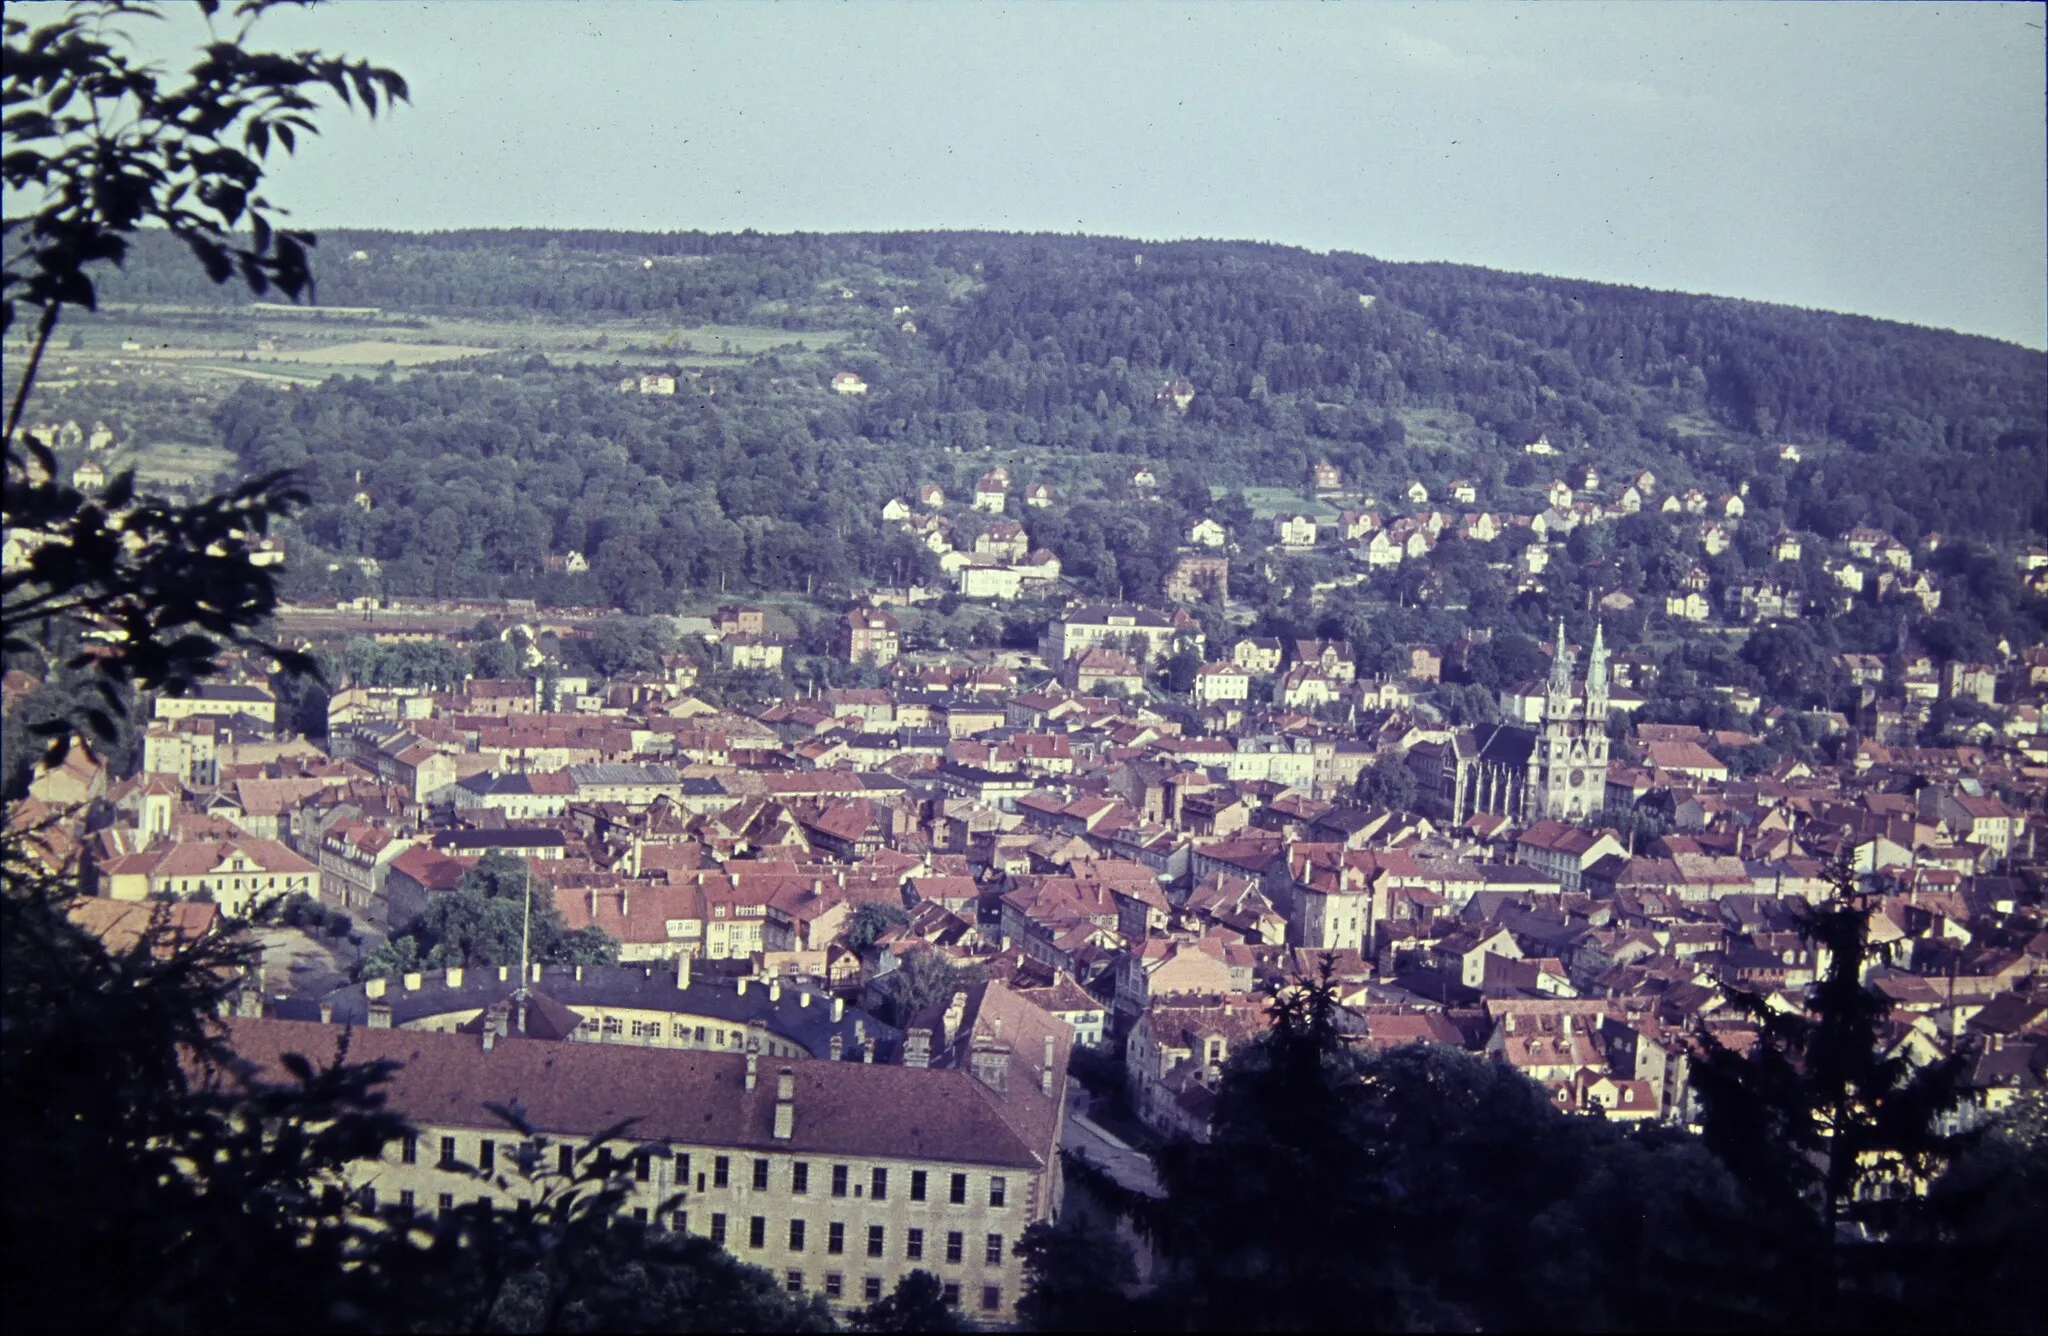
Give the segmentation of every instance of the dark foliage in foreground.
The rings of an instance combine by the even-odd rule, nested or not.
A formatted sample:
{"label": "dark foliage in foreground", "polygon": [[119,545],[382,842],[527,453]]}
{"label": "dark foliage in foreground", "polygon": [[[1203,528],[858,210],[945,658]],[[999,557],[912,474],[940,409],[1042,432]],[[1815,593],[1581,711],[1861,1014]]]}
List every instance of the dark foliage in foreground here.
{"label": "dark foliage in foreground", "polygon": [[[1945,1069],[1898,1077],[1888,1089],[1910,1089],[1912,1110],[1849,1112],[1836,1126],[1846,1148],[1913,1147],[1912,1162],[1936,1176],[1924,1204],[1885,1193],[1897,1156],[1846,1171],[1775,1123],[1764,1138],[1804,1168],[1788,1180],[1746,1175],[1731,1144],[1729,1095],[1709,1104],[1709,1137],[1561,1114],[1542,1089],[1499,1063],[1431,1045],[1362,1055],[1341,1035],[1333,990],[1308,981],[1275,1003],[1273,1033],[1231,1061],[1219,1096],[1213,1141],[1174,1143],[1158,1159],[1164,1201],[1123,1194],[1096,1169],[1075,1166],[1092,1191],[1116,1200],[1151,1254],[1150,1284],[1136,1287],[1122,1244],[1102,1227],[1073,1223],[1033,1232],[1023,1248],[1032,1268],[1026,1316],[1042,1329],[1331,1330],[1663,1329],[1668,1330],[1947,1329],[1959,1312],[1992,1329],[2042,1330],[2026,1253],[2044,1219],[2039,1187],[2048,1168],[2037,1110],[1966,1139],[1934,1133]],[[1851,1052],[1865,1007],[1823,984],[1816,994],[1817,1032],[1836,1035],[1838,1063],[1881,1069],[1882,1054]],[[1815,914],[1814,931],[1838,934],[1851,982],[1863,949],[1860,908],[1847,900]],[[1783,1092],[1768,1045],[1745,1068],[1720,1074],[1734,1088]],[[1806,1101],[1834,1080],[1804,1047],[1790,1081]],[[1882,1232],[1833,1234],[1829,1226],[1851,1215],[1884,1222]]]}

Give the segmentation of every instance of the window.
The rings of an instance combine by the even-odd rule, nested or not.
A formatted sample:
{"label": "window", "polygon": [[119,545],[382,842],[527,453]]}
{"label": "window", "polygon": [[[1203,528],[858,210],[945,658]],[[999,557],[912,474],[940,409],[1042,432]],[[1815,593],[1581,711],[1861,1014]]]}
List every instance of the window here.
{"label": "window", "polygon": [[690,1155],[686,1152],[675,1153],[674,1159],[675,1179],[678,1186],[687,1187],[691,1171]]}
{"label": "window", "polygon": [[806,1194],[808,1190],[808,1162],[793,1162],[791,1192],[796,1195]]}
{"label": "window", "polygon": [[866,1276],[863,1281],[863,1299],[870,1303],[876,1302],[881,1299],[883,1290],[881,1278],[876,1276]]}
{"label": "window", "polygon": [[766,1191],[769,1187],[770,1161],[764,1158],[757,1158],[753,1160],[752,1173],[752,1186],[755,1191]]}
{"label": "window", "polygon": [[453,1166],[457,1161],[456,1138],[452,1136],[442,1136],[440,1140],[440,1165],[444,1167]]}
{"label": "window", "polygon": [[560,1174],[566,1176],[573,1175],[574,1169],[575,1150],[572,1146],[565,1145],[558,1147],[558,1170]]}
{"label": "window", "polygon": [[725,1188],[729,1186],[730,1169],[730,1156],[717,1156],[714,1161],[713,1174],[713,1186],[719,1188]]}
{"label": "window", "polygon": [[946,1263],[959,1265],[964,1259],[964,1234],[960,1231],[949,1231],[946,1236]]}
{"label": "window", "polygon": [[613,1016],[607,1016],[602,1019],[602,1032],[609,1035],[623,1033],[623,1027],[621,1018]]}
{"label": "window", "polygon": [[710,1238],[713,1243],[722,1246],[726,1243],[727,1236],[727,1216],[722,1213],[714,1213],[711,1218]]}
{"label": "window", "polygon": [[439,1211],[447,1212],[454,1210],[454,1198],[452,1193],[440,1193],[437,1197],[437,1207]]}
{"label": "window", "polygon": [[377,1209],[377,1193],[373,1187],[364,1187],[360,1192],[360,1198],[363,1209],[373,1212]]}
{"label": "window", "polygon": [[964,1173],[953,1173],[951,1177],[949,1201],[953,1204],[963,1204],[967,1203],[968,1176]]}
{"label": "window", "polygon": [[985,1253],[985,1265],[998,1265],[1003,1261],[1004,1247],[1003,1235],[999,1233],[991,1233],[986,1236]]}
{"label": "window", "polygon": [[844,1253],[845,1235],[845,1227],[843,1222],[831,1222],[828,1226],[827,1251],[831,1254],[838,1255]]}
{"label": "window", "polygon": [[1001,1291],[999,1286],[993,1285],[984,1285],[981,1291],[981,1307],[983,1311],[995,1311],[1001,1307]]}
{"label": "window", "polygon": [[848,1187],[849,1171],[848,1166],[842,1164],[832,1166],[832,1184],[831,1195],[837,1198],[842,1198],[848,1196]]}
{"label": "window", "polygon": [[593,1172],[600,1178],[609,1178],[613,1171],[613,1153],[609,1147],[599,1147],[595,1152],[596,1161]]}
{"label": "window", "polygon": [[873,1200],[885,1200],[887,1196],[887,1183],[888,1173],[886,1168],[876,1167],[871,1170],[871,1181],[870,1194]]}
{"label": "window", "polygon": [[417,1163],[418,1139],[417,1134],[408,1132],[404,1137],[401,1146],[400,1156],[403,1164],[413,1164]]}
{"label": "window", "polygon": [[766,1231],[766,1216],[750,1216],[748,1241],[750,1247],[758,1249],[765,1247]]}
{"label": "window", "polygon": [[488,1216],[491,1212],[493,1205],[492,1199],[487,1195],[483,1195],[478,1198],[476,1203],[479,1214]]}
{"label": "window", "polygon": [[990,1180],[989,1203],[990,1207],[1003,1207],[1006,1202],[1006,1178],[1002,1176],[992,1176]]}
{"label": "window", "polygon": [[632,1035],[637,1038],[659,1038],[661,1031],[660,1023],[656,1021],[649,1021],[635,1020],[632,1024]]}
{"label": "window", "polygon": [[672,1022],[671,1037],[678,1039],[688,1039],[690,1035],[690,1027],[680,1022]]}
{"label": "window", "polygon": [[885,1229],[882,1225],[871,1225],[868,1230],[867,1245],[867,1255],[871,1257],[880,1257],[884,1255]]}
{"label": "window", "polygon": [[910,1181],[910,1200],[922,1202],[926,1200],[928,1172],[921,1170],[916,1170],[911,1172]]}
{"label": "window", "polygon": [[648,1223],[648,1212],[646,1207],[637,1207],[633,1209],[633,1219],[637,1224],[644,1225]]}
{"label": "window", "polygon": [[924,1231],[920,1228],[912,1228],[907,1231],[906,1250],[906,1257],[910,1260],[921,1260],[923,1256],[923,1249]]}
{"label": "window", "polygon": [[948,1282],[943,1285],[942,1295],[943,1301],[947,1307],[958,1307],[960,1303],[960,1286],[958,1282]]}
{"label": "window", "polygon": [[790,1251],[796,1252],[805,1249],[806,1223],[803,1219],[793,1219],[789,1221],[788,1236],[788,1247]]}
{"label": "window", "polygon": [[797,1269],[791,1269],[786,1272],[785,1279],[785,1287],[787,1292],[793,1295],[801,1293],[804,1287],[804,1273]]}
{"label": "window", "polygon": [[652,1156],[650,1152],[643,1150],[638,1152],[633,1156],[634,1166],[634,1178],[640,1182],[650,1182],[652,1177]]}
{"label": "window", "polygon": [[478,1167],[481,1172],[488,1173],[493,1172],[495,1163],[495,1141],[488,1139],[482,1139],[479,1145]]}
{"label": "window", "polygon": [[411,1190],[401,1190],[399,1194],[399,1207],[402,1212],[409,1214],[415,1209],[416,1203],[415,1193]]}
{"label": "window", "polygon": [[844,1290],[843,1275],[836,1272],[830,1272],[825,1275],[824,1290],[827,1299],[836,1301],[842,1299]]}

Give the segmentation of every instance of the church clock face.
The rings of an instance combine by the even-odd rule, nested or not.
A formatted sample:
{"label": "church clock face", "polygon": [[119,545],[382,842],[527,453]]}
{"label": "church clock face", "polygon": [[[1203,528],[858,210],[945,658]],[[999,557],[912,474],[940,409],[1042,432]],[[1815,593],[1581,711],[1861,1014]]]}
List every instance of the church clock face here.
{"label": "church clock face", "polygon": [[1570,772],[1569,781],[1571,787],[1578,788],[1584,784],[1585,774],[1583,770],[1575,769]]}

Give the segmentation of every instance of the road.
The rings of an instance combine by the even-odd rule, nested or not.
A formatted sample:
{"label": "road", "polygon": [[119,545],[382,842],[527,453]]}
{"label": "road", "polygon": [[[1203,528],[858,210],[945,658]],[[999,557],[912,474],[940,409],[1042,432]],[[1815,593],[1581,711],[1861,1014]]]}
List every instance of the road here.
{"label": "road", "polygon": [[1106,1172],[1122,1187],[1154,1197],[1165,1196],[1150,1158],[1085,1117],[1090,1095],[1077,1083],[1069,1085],[1069,1105],[1062,1141],[1063,1149],[1083,1156]]}

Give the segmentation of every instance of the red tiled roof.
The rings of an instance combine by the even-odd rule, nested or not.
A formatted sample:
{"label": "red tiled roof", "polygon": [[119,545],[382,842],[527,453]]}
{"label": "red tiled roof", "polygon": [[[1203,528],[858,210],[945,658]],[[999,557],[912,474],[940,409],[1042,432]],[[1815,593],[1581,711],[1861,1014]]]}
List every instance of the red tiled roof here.
{"label": "red tiled roof", "polygon": [[[740,1054],[506,1037],[487,1050],[473,1036],[402,1030],[360,1029],[351,1032],[350,1061],[390,1060],[401,1064],[387,1088],[388,1108],[423,1125],[505,1130],[491,1105],[518,1108],[537,1133],[582,1138],[631,1119],[638,1141],[878,1158],[893,1157],[1038,1170],[1048,1167],[1053,1117],[1034,1106],[1050,1104],[1035,1082],[1012,1079],[1005,1093],[994,1092],[965,1071],[817,1061],[787,1063],[795,1084],[793,1137],[779,1140],[772,1135],[780,1063],[763,1062],[755,1091],[744,1090],[746,1058]],[[282,1055],[298,1052],[317,1064],[331,1055],[338,1030],[328,1026],[263,1018],[236,1018],[226,1022],[231,1047],[271,1080],[283,1080]],[[1025,1137],[1041,1123],[1047,1135]]]}

